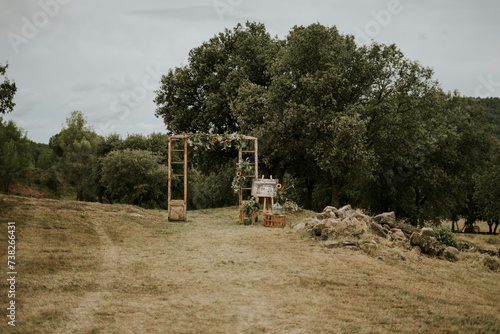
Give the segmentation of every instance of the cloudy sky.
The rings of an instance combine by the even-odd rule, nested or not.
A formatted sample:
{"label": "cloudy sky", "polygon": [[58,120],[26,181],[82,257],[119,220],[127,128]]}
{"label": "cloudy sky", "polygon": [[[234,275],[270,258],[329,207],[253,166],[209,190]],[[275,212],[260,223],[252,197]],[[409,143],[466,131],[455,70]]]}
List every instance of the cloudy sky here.
{"label": "cloudy sky", "polygon": [[170,69],[187,63],[188,51],[227,28],[232,29],[238,22],[253,21],[264,23],[272,36],[285,37],[294,25],[307,25],[318,22],[327,26],[336,26],[343,34],[354,34],[358,43],[374,41],[387,44],[395,43],[407,57],[435,70],[435,75],[445,91],[458,90],[462,95],[486,97],[491,96],[500,97],[500,0],[323,0],[300,1],[296,0],[189,0],[185,1],[161,0],[107,0],[0,0],[0,63],[9,62],[8,77],[16,82],[18,89],[15,99],[16,107],[5,119],[11,119],[28,132],[28,137],[37,142],[47,143],[50,137],[59,132],[67,116],[74,110],[82,111],[99,134],[106,135],[115,132],[120,134],[164,132],[165,127],[161,119],[155,117],[154,91],[158,89],[160,77]]}

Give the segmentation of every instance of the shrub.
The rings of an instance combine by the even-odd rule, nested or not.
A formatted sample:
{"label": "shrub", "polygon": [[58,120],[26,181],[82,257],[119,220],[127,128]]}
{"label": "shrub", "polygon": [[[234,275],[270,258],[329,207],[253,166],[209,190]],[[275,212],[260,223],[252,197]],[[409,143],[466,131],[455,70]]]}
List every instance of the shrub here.
{"label": "shrub", "polygon": [[457,241],[454,234],[450,231],[447,229],[441,227],[441,228],[435,230],[435,236],[437,240],[449,246],[456,247],[457,247]]}

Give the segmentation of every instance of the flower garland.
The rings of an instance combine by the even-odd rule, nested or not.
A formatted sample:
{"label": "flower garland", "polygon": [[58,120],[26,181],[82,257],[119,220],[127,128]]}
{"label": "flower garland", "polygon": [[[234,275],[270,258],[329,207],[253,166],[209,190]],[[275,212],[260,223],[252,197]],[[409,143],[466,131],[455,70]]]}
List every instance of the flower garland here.
{"label": "flower garland", "polygon": [[244,187],[245,181],[249,176],[253,177],[254,171],[254,167],[250,163],[249,159],[247,157],[247,159],[236,164],[236,171],[237,169],[236,175],[232,182],[231,186],[234,192],[237,193]]}
{"label": "flower garland", "polygon": [[199,148],[208,149],[212,149],[216,145],[222,145],[223,150],[231,148],[239,149],[242,148],[245,142],[244,136],[237,133],[226,133],[217,135],[213,134],[198,133],[191,135],[188,139],[188,144],[194,148],[195,150]]}

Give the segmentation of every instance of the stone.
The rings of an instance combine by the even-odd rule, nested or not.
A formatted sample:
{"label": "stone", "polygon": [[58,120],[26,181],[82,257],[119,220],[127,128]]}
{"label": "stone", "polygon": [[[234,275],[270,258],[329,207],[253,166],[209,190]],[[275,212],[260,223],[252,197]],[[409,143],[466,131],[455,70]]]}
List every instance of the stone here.
{"label": "stone", "polygon": [[483,254],[487,254],[491,256],[497,256],[497,251],[489,249],[481,249],[480,247],[479,252],[479,253]]}
{"label": "stone", "polygon": [[395,227],[402,231],[408,239],[410,238],[414,231],[415,232],[419,232],[419,230],[418,228],[411,225],[405,224],[399,224]]}
{"label": "stone", "polygon": [[423,253],[432,256],[436,256],[441,255],[444,250],[447,246],[439,242],[435,238],[428,235],[422,235],[422,232],[418,233],[414,232],[410,238],[410,242],[411,246],[419,246],[422,252]]}
{"label": "stone", "polygon": [[432,228],[425,227],[421,229],[420,233],[422,236],[426,236],[433,237],[435,236],[434,231]]}
{"label": "stone", "polygon": [[326,228],[325,223],[322,221],[321,221],[315,225],[312,229],[314,235],[317,236],[321,236],[322,234],[323,229]]}
{"label": "stone", "polygon": [[322,240],[326,240],[332,236],[335,236],[337,233],[336,229],[331,227],[329,228],[324,228],[322,231],[321,236]]}
{"label": "stone", "polygon": [[420,261],[421,260],[421,256],[422,254],[421,250],[419,246],[414,246],[411,251],[411,255],[412,253],[413,255],[416,259]]}
{"label": "stone", "polygon": [[484,258],[483,263],[486,267],[493,271],[497,271],[500,269],[500,265],[496,259],[492,257],[488,256]]}
{"label": "stone", "polygon": [[327,241],[324,243],[324,247],[327,248],[336,248],[340,247],[340,243],[337,241]]}
{"label": "stone", "polygon": [[344,242],[342,243],[344,247],[354,246],[355,247],[359,247],[358,242],[349,240],[344,240],[346,241],[342,241]]}
{"label": "stone", "polygon": [[305,229],[306,225],[307,224],[303,222],[298,224],[293,227],[293,232],[295,233],[301,230]]}
{"label": "stone", "polygon": [[404,233],[399,229],[392,229],[391,232],[393,232],[389,235],[391,240],[396,241],[404,242],[407,239]]}
{"label": "stone", "polygon": [[376,221],[375,222],[381,225],[385,224],[389,226],[391,227],[389,228],[395,228],[396,226],[396,222],[395,213],[393,212],[387,212],[378,215],[372,218]]}
{"label": "stone", "polygon": [[479,251],[480,248],[476,245],[473,243],[462,242],[457,244],[457,248],[459,251],[466,252],[475,252]]}
{"label": "stone", "polygon": [[337,210],[337,216],[342,219],[344,219],[350,216],[352,210],[350,205],[347,205]]}
{"label": "stone", "polygon": [[380,224],[379,224],[375,222],[371,222],[369,225],[370,230],[376,235],[383,238],[386,238],[387,234]]}
{"label": "stone", "polygon": [[446,247],[443,252],[443,257],[449,261],[451,262],[455,262],[458,261],[459,250],[454,247]]}
{"label": "stone", "polygon": [[370,253],[376,250],[378,247],[377,243],[374,241],[370,241],[372,242],[365,243],[359,247],[362,249],[362,250],[368,253]]}

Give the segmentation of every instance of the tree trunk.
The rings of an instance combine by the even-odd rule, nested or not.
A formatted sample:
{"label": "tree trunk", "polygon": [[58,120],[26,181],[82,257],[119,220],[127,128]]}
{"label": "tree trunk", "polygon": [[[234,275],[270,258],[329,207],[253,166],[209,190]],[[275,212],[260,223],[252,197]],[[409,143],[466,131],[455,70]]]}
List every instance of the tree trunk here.
{"label": "tree trunk", "polygon": [[489,233],[492,234],[493,230],[493,219],[489,219],[491,220],[487,221],[487,223],[489,227]]}
{"label": "tree trunk", "polygon": [[314,183],[315,183],[314,179],[306,179],[306,188],[307,192],[305,202],[305,208],[311,210],[312,208],[312,198],[314,187]]}
{"label": "tree trunk", "polygon": [[500,223],[500,219],[495,219],[494,222],[495,222],[495,226],[493,232],[494,233],[496,233],[498,227]]}
{"label": "tree trunk", "polygon": [[340,206],[340,190],[341,188],[339,183],[334,180],[333,179],[332,183],[331,205],[337,208]]}

